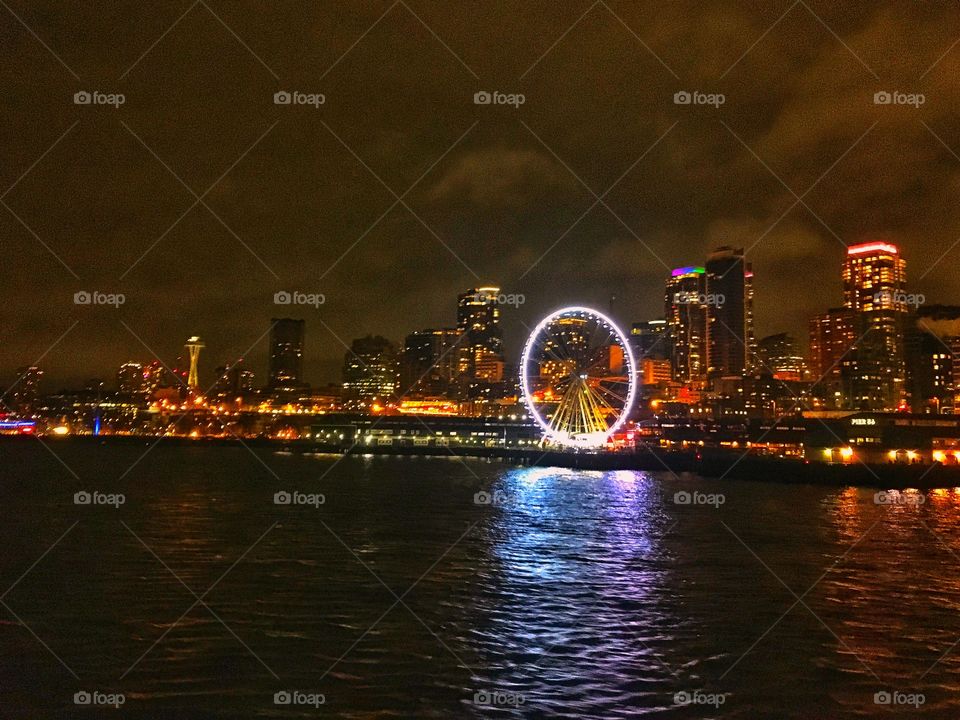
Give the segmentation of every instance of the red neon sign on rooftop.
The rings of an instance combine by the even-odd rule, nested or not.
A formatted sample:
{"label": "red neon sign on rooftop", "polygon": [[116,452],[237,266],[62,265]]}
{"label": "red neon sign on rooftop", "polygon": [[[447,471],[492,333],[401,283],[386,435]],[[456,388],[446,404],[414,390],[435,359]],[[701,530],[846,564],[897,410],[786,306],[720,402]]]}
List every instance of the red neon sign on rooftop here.
{"label": "red neon sign on rooftop", "polygon": [[855,255],[874,252],[885,252],[896,255],[900,253],[898,247],[892,244],[881,242],[869,242],[848,247],[848,255]]}

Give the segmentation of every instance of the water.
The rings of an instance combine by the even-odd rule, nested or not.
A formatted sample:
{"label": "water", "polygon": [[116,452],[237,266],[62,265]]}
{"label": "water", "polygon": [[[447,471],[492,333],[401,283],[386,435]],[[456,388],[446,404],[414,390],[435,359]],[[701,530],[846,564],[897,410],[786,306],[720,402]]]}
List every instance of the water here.
{"label": "water", "polygon": [[[636,472],[581,472],[448,458],[306,457],[220,447],[125,446],[53,441],[49,450],[34,441],[0,443],[0,485],[2,557],[0,623],[0,718],[134,717],[139,718],[459,718],[482,717],[857,718],[889,714],[873,700],[877,692],[923,693],[923,705],[894,708],[911,717],[958,717],[960,709],[960,553],[960,491],[932,491],[921,505],[877,506],[872,491],[726,481]],[[74,706],[77,691],[125,694],[121,712]],[[73,504],[75,491],[125,494],[120,507]],[[325,495],[323,505],[275,505],[278,490]],[[723,494],[720,506],[675,504],[675,492]],[[303,692],[296,699],[324,705],[276,705],[274,692]],[[711,703],[676,704],[677,692]],[[496,503],[476,504],[478,491],[490,492]]]}

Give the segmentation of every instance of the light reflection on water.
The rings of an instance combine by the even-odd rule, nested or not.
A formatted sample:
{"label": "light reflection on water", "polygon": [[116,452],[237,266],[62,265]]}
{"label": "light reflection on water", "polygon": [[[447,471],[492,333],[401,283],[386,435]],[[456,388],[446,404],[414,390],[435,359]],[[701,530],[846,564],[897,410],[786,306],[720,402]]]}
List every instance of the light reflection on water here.
{"label": "light reflection on water", "polygon": [[[688,475],[516,468],[503,463],[415,458],[333,458],[261,455],[280,483],[244,450],[157,448],[152,459],[118,482],[142,448],[77,448],[65,443],[58,451],[84,480],[128,495],[122,509],[82,512],[70,503],[76,484],[42,448],[21,446],[3,457],[3,576],[9,586],[75,519],[78,527],[9,593],[10,605],[88,685],[126,691],[129,717],[314,717],[313,711],[272,705],[272,694],[283,687],[325,693],[324,717],[632,717],[637,716],[750,718],[875,717],[877,691],[921,692],[927,701],[912,717],[960,717],[960,652],[946,653],[960,636],[960,488],[905,495],[902,503],[878,505],[874,490],[706,480]],[[72,717],[69,701],[79,684],[10,615],[0,625],[0,706],[5,717]],[[205,600],[231,631],[201,606],[174,623],[196,598],[119,523],[122,519],[198,595],[223,576]],[[322,508],[277,508],[271,498],[280,489],[325,493]],[[675,504],[680,491],[724,494],[720,507]],[[724,698],[720,706],[674,705],[677,692]],[[475,705],[475,693],[484,693],[523,704]],[[119,675],[169,631],[122,682]],[[495,503],[475,504],[478,491],[490,493]]]}

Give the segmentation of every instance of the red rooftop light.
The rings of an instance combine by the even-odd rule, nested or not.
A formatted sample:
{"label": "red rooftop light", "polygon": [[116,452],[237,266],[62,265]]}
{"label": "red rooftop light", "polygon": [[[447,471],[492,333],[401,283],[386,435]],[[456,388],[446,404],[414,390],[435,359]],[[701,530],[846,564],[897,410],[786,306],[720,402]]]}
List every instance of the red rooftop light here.
{"label": "red rooftop light", "polygon": [[848,248],[848,255],[855,255],[873,252],[885,252],[896,255],[900,253],[897,246],[888,243],[880,242],[871,242],[850,246]]}

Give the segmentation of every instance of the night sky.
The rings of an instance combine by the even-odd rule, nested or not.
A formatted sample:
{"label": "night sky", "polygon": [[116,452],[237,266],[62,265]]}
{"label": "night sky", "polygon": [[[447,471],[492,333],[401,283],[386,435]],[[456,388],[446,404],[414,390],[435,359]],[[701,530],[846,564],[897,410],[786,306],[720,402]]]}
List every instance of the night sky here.
{"label": "night sky", "polygon": [[[264,382],[269,318],[288,315],[307,319],[306,380],[337,381],[346,342],[371,332],[399,341],[412,329],[454,325],[456,293],[489,282],[526,297],[526,304],[502,311],[511,358],[539,316],[570,302],[608,308],[624,323],[662,316],[664,280],[670,267],[703,262],[708,249],[723,243],[745,248],[755,270],[757,334],[791,331],[805,339],[807,317],[839,302],[839,269],[845,244],[884,237],[903,246],[910,288],[933,302],[960,303],[957,193],[960,182],[960,43],[956,2],[703,2],[378,0],[374,2],[176,2],[4,0],[0,4],[0,75],[4,97],[0,157],[0,226],[5,280],[0,308],[0,386],[12,382],[15,368],[38,361],[47,373],[46,390],[97,376],[112,382],[117,365],[127,360],[175,362],[188,335],[202,335],[201,386],[210,385],[214,366],[241,355]],[[278,290],[325,294],[320,310],[273,305]],[[73,294],[82,290],[125,294],[123,307],[74,305]],[[274,105],[277,90],[324,94],[322,107]],[[123,93],[122,107],[74,105],[74,92]],[[524,94],[521,107],[473,104],[480,90]],[[723,93],[722,107],[674,104],[674,92]],[[877,91],[924,94],[923,106],[874,104]]]}

